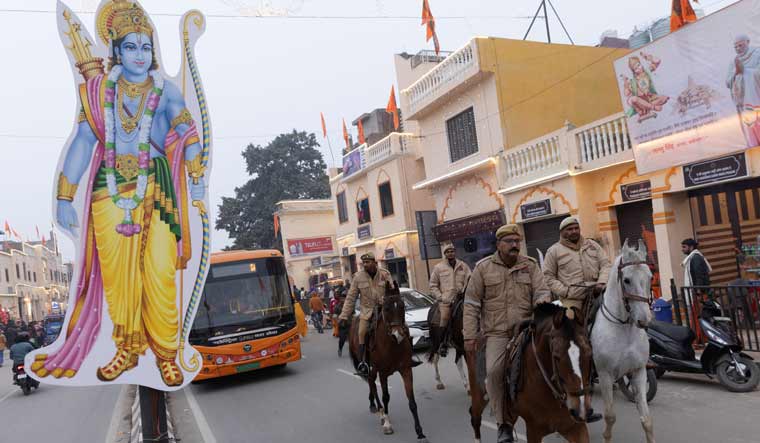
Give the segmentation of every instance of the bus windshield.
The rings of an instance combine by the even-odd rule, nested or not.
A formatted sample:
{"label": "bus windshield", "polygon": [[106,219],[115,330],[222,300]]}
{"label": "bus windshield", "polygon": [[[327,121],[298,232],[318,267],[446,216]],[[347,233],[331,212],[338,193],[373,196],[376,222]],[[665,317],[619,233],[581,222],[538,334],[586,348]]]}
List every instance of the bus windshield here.
{"label": "bus windshield", "polygon": [[191,334],[191,340],[208,338],[254,330],[294,321],[294,312],[284,262],[281,257],[272,257],[212,265],[206,282],[202,299],[200,303]]}

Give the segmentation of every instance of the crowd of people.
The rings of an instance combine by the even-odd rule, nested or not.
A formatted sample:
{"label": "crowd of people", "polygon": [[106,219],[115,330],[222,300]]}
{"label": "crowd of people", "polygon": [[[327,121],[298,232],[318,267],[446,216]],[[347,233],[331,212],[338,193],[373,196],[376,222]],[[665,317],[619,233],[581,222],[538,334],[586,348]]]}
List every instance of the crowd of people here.
{"label": "crowd of people", "polygon": [[19,364],[23,362],[23,358],[27,353],[35,348],[41,347],[45,342],[46,332],[42,322],[34,321],[27,323],[22,320],[18,321],[11,319],[6,323],[0,323],[0,368],[4,363],[4,356],[6,349],[10,351],[10,358],[14,364]]}

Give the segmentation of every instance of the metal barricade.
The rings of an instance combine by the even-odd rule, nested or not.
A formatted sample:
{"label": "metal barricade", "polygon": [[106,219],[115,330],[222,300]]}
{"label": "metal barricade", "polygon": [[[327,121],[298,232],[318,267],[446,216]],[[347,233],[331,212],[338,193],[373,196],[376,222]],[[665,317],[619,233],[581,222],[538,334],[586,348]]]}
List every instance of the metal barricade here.
{"label": "metal barricade", "polygon": [[720,306],[724,317],[730,318],[734,331],[741,340],[746,350],[760,351],[760,287],[745,281],[741,284],[725,286],[697,286],[677,288],[674,282],[671,278],[671,290],[674,320],[677,324],[690,327],[697,335],[698,340],[705,342],[699,327],[699,317],[703,301],[711,300],[717,302]]}

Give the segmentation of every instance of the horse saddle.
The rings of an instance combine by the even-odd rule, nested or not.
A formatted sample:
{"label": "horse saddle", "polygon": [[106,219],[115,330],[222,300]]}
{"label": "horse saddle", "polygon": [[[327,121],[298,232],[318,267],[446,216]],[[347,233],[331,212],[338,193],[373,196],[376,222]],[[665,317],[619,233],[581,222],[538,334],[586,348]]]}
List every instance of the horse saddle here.
{"label": "horse saddle", "polygon": [[506,384],[510,400],[514,402],[517,398],[517,394],[522,390],[522,380],[521,376],[523,357],[526,348],[530,341],[532,334],[531,321],[525,321],[520,326],[519,331],[507,345],[507,354]]}

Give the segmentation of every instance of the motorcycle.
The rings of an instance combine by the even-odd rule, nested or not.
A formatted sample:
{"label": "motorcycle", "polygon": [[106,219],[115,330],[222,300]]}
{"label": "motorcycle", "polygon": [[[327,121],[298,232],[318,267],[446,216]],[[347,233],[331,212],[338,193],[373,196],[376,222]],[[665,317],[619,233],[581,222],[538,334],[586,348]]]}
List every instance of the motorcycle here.
{"label": "motorcycle", "polygon": [[647,331],[650,344],[650,357],[655,366],[654,371],[658,378],[668,372],[703,374],[712,379],[714,375],[726,389],[732,392],[752,392],[760,382],[760,369],[749,355],[744,353],[741,341],[732,328],[730,319],[722,316],[721,306],[714,301],[702,302],[702,308],[699,319],[699,326],[709,340],[698,360],[692,346],[695,336],[694,332],[688,327],[652,320]]}
{"label": "motorcycle", "polygon": [[13,378],[14,384],[19,386],[25,396],[31,393],[32,388],[37,389],[39,388],[39,382],[33,379],[26,374],[23,364],[19,364],[14,366],[13,373]]}

